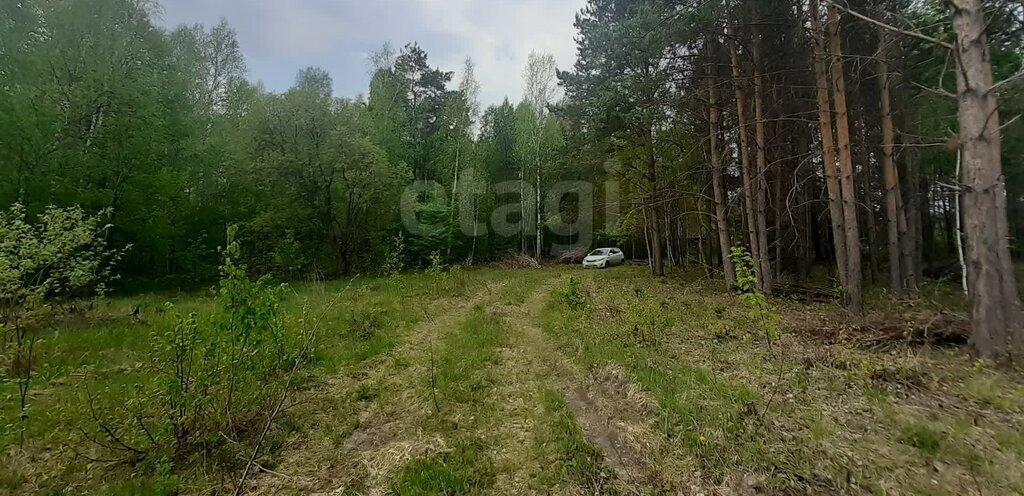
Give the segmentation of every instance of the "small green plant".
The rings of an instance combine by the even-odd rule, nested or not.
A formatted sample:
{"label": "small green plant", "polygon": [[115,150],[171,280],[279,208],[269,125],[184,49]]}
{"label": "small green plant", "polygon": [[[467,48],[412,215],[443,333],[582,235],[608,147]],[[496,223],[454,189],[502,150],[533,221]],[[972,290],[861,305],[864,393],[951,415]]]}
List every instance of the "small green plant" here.
{"label": "small green plant", "polygon": [[391,277],[399,274],[404,270],[405,248],[405,240],[403,232],[399,232],[393,240],[392,247],[388,250],[381,268],[381,274],[386,277]]}
{"label": "small green plant", "polygon": [[745,248],[736,245],[732,248],[731,257],[735,267],[737,278],[737,284],[741,292],[741,299],[751,310],[751,317],[756,322],[765,338],[770,351],[772,349],[772,342],[778,338],[778,329],[781,317],[772,311],[764,294],[758,291],[759,283],[754,267],[754,261]]}
{"label": "small green plant", "polygon": [[558,299],[567,306],[574,312],[582,312],[588,308],[588,303],[587,296],[582,286],[581,280],[576,276],[570,276],[564,285],[557,292]]}
{"label": "small green plant", "polygon": [[941,441],[940,434],[933,429],[925,425],[916,424],[905,428],[899,441],[915,448],[930,457],[937,456],[941,448]]}
{"label": "small green plant", "polygon": [[222,310],[213,320],[215,342],[213,353],[216,361],[215,368],[220,369],[227,381],[219,407],[230,428],[236,410],[249,411],[265,402],[268,391],[261,383],[264,379],[281,373],[292,360],[292,351],[286,340],[280,303],[284,298],[286,286],[273,284],[266,278],[254,281],[249,278],[245,268],[236,262],[240,256],[240,247],[235,241],[236,227],[230,227],[228,234],[228,245],[225,250],[218,300]]}
{"label": "small green plant", "polygon": [[427,270],[428,273],[440,273],[446,271],[446,265],[440,251],[433,251],[430,256],[429,263]]}
{"label": "small green plant", "polygon": [[767,414],[774,398],[778,392],[781,383],[784,370],[783,362],[776,355],[773,343],[778,337],[781,317],[772,311],[764,294],[759,291],[759,282],[755,271],[752,257],[744,248],[737,246],[732,249],[731,257],[734,263],[737,276],[737,283],[741,291],[741,300],[751,309],[750,313],[752,320],[756,323],[765,339],[770,356],[778,365],[778,378],[761,414],[762,417]]}

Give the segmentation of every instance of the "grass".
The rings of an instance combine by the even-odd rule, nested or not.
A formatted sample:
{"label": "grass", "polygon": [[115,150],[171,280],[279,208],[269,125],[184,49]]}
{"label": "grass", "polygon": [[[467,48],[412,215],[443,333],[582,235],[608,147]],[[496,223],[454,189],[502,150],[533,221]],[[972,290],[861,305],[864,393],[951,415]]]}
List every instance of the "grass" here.
{"label": "grass", "polygon": [[543,394],[543,410],[547,418],[546,429],[543,439],[547,442],[540,448],[553,451],[559,474],[566,479],[571,481],[590,494],[611,494],[616,491],[611,483],[612,471],[604,464],[604,454],[586,439],[560,392],[548,388]]}
{"label": "grass", "polygon": [[500,318],[487,313],[483,306],[478,305],[471,309],[468,316],[455,331],[442,336],[438,349],[428,351],[431,355],[431,394],[435,399],[434,413],[427,421],[426,429],[441,436],[453,445],[448,451],[431,454],[411,461],[402,469],[400,477],[393,488],[393,493],[401,495],[426,495],[430,494],[459,495],[478,494],[492,485],[495,477],[490,447],[481,439],[470,434],[488,413],[489,407],[486,403],[493,379],[490,369],[500,360],[498,349],[503,340],[503,326]]}
{"label": "grass", "polygon": [[393,493],[400,496],[445,495],[449,496],[477,494],[488,488],[494,482],[493,466],[486,446],[478,439],[462,439],[449,451],[413,461],[403,469],[399,478],[392,489]]}
{"label": "grass", "polygon": [[[0,415],[0,446],[7,462],[0,464],[0,492],[44,492],[84,486],[98,492],[159,493],[146,488],[162,487],[169,493],[194,490],[213,483],[197,472],[179,487],[176,477],[166,477],[115,465],[105,477],[90,477],[89,461],[77,455],[93,448],[80,431],[97,427],[86,403],[87,392],[93,395],[97,413],[102,417],[116,413],[135,388],[153,389],[159,386],[151,366],[151,335],[173,326],[175,312],[208,314],[213,311],[212,295],[206,292],[188,294],[161,293],[109,298],[99,303],[89,315],[59,318],[43,333],[36,349],[37,356],[30,401],[25,450],[18,448],[20,429],[16,384],[12,381],[0,382]],[[468,276],[449,275],[409,274],[387,280],[366,278],[318,284],[296,284],[284,305],[289,327],[298,327],[300,319],[323,318],[323,329],[313,366],[304,371],[304,388],[315,388],[324,378],[338,373],[358,374],[359,367],[392,350],[398,336],[425,317],[422,308],[430,309],[440,294],[461,295],[470,288]],[[329,409],[338,415],[330,423],[333,437],[342,441],[357,423],[354,395],[336,398],[313,397],[308,405],[301,404],[291,414],[310,420],[318,410]],[[353,325],[369,316],[374,319],[373,325],[361,332]],[[490,281],[496,274],[481,274],[472,281],[477,287]],[[137,320],[129,314],[138,305],[142,318]],[[280,439],[289,433],[274,432]]]}
{"label": "grass", "polygon": [[487,313],[483,306],[476,306],[471,310],[470,315],[461,325],[457,331],[444,336],[437,353],[435,374],[437,391],[442,413],[449,406],[463,408],[483,404],[493,380],[487,368],[496,364],[500,358],[498,348],[504,339],[501,318]]}
{"label": "grass", "polygon": [[[654,493],[805,493],[996,494],[1024,493],[1024,379],[1017,373],[971,363],[962,349],[895,346],[875,351],[841,343],[825,345],[815,336],[795,329],[844,321],[835,303],[809,304],[770,300],[784,324],[770,351],[751,311],[718,283],[682,273],[659,281],[634,266],[596,272],[558,267],[533,270],[465,269],[384,279],[363,278],[320,284],[296,284],[284,305],[288,327],[299,328],[303,319],[322,318],[323,327],[313,364],[302,371],[302,386],[269,437],[259,465],[266,469],[252,484],[261,493],[515,494],[519,492],[601,494],[635,491]],[[84,398],[91,392],[101,417],[123,409],[133,389],[158,388],[149,336],[173,325],[175,312],[209,314],[214,308],[208,292],[151,294],[109,298],[90,312],[56,319],[41,335],[24,450],[20,448],[16,384],[0,381],[0,493],[209,494],[222,485],[221,475],[199,461],[154,459],[135,466],[90,461],[75,453],[95,453],[80,429],[96,427]],[[913,312],[956,308],[955,290],[935,284]],[[619,429],[617,440],[636,453],[613,463],[594,426]],[[876,291],[869,307],[880,317],[903,310]],[[591,397],[603,417],[580,419],[580,398]],[[620,463],[641,475],[622,478]],[[138,305],[143,319],[129,316]]]}
{"label": "grass", "polygon": [[[655,400],[658,407],[649,420],[669,445],[659,463],[668,466],[675,460],[701,476],[697,487],[734,486],[746,473],[754,476],[749,482],[773,493],[825,492],[934,492],[933,479],[951,492],[1011,493],[1024,491],[1024,476],[1015,467],[1022,463],[1019,432],[1022,427],[1021,379],[1013,374],[969,364],[962,350],[908,348],[874,351],[837,345],[825,347],[804,336],[785,332],[785,322],[839,319],[839,309],[830,304],[811,305],[774,301],[770,304],[783,317],[783,332],[772,353],[748,310],[718,284],[681,275],[658,281],[640,275],[641,269],[589,272],[580,275],[587,299],[584,312],[571,309],[560,290],[553,292],[542,316],[542,326],[561,351],[584,370],[597,370],[610,363],[628,372],[630,379]],[[648,318],[670,323],[657,343],[644,342],[636,333],[637,294],[646,302]],[[950,303],[936,304],[933,300],[923,306],[950,309]],[[893,306],[876,304],[877,311],[891,311]],[[949,291],[934,288],[930,294],[942,295]]]}

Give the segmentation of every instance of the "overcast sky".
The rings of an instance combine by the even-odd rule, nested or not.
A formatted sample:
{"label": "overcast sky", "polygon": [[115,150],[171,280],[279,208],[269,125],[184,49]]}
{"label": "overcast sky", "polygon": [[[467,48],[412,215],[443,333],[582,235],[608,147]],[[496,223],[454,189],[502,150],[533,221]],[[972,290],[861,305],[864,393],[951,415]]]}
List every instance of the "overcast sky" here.
{"label": "overcast sky", "polygon": [[162,0],[164,12],[160,22],[167,27],[198,23],[211,26],[223,16],[236,31],[248,66],[250,79],[263,81],[269,90],[282,91],[291,86],[298,70],[309,65],[326,69],[333,77],[336,96],[353,96],[366,92],[369,79],[367,56],[387,41],[397,48],[415,40],[428,52],[430,64],[456,73],[452,86],[457,86],[465,57],[473,58],[481,88],[481,102],[484,106],[501,102],[506,95],[515,103],[520,99],[523,67],[531,50],[553,53],[560,69],[569,70],[575,61],[574,16],[584,5],[585,0]]}

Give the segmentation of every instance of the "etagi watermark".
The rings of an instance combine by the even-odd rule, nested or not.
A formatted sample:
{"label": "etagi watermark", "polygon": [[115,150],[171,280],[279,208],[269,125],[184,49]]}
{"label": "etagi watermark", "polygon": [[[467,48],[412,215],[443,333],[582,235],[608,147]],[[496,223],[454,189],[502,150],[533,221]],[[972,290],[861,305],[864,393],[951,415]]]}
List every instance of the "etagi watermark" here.
{"label": "etagi watermark", "polygon": [[[459,231],[467,237],[482,237],[494,234],[505,238],[521,237],[530,240],[535,236],[538,218],[537,190],[532,183],[516,180],[503,182],[490,186],[469,171],[460,175],[459,183],[453,188],[434,181],[417,181],[404,190],[401,200],[401,215],[404,227],[412,235],[425,237],[441,235],[452,221],[457,220]],[[543,188],[543,198],[539,205],[546,239],[552,256],[589,250],[594,242],[595,226],[595,184],[584,181],[562,181]],[[619,215],[619,182],[610,180],[602,185],[604,217],[607,226],[617,226]],[[451,212],[453,192],[458,196],[457,211]],[[485,214],[481,209],[486,204],[491,210],[490,218],[483,218]]]}

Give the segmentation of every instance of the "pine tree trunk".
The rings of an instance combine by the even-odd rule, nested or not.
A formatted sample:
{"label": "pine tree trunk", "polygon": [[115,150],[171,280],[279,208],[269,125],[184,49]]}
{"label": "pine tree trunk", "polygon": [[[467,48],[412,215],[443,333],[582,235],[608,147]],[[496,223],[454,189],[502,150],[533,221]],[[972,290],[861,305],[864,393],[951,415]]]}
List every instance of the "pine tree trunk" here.
{"label": "pine tree trunk", "polygon": [[650,184],[649,207],[651,214],[651,247],[653,256],[652,265],[653,275],[660,277],[665,275],[665,269],[663,249],[663,236],[660,217],[660,197],[657,172],[657,162],[654,145],[653,128],[647,127],[648,180]]}
{"label": "pine tree trunk", "polygon": [[818,112],[824,173],[829,200],[829,209],[838,275],[843,289],[847,288],[847,253],[845,231],[845,218],[840,184],[837,173],[837,161],[831,114],[831,99],[825,61],[826,57],[824,35],[819,15],[817,0],[810,0],[810,19],[813,33],[814,67],[818,108]]}
{"label": "pine tree trunk", "polygon": [[828,6],[829,34],[832,62],[831,71],[836,113],[836,127],[839,151],[840,173],[840,183],[843,201],[843,209],[847,255],[847,284],[846,289],[849,309],[852,314],[859,317],[863,314],[862,269],[860,235],[857,214],[857,201],[854,165],[852,158],[850,126],[846,100],[846,89],[840,33],[840,26],[837,9],[833,3]]}
{"label": "pine tree trunk", "polygon": [[923,245],[921,241],[922,221],[920,210],[920,197],[917,186],[919,182],[917,178],[917,172],[914,163],[914,154],[911,149],[910,157],[905,161],[905,191],[903,196],[907,220],[906,235],[903,239],[903,263],[904,276],[909,291],[916,293],[922,281],[921,262],[921,252]]}
{"label": "pine tree trunk", "polygon": [[710,154],[714,200],[719,243],[726,283],[729,289],[736,287],[736,277],[735,268],[730,256],[732,244],[728,223],[726,204],[726,194],[723,179],[723,167],[719,142],[721,111],[719,104],[717,84],[717,66],[713,60],[709,81],[709,121],[710,125],[709,138]]}
{"label": "pine tree trunk", "polygon": [[976,357],[998,358],[1021,346],[1024,340],[1020,319],[1020,305],[1009,248],[1005,185],[1002,173],[1000,124],[986,35],[982,0],[952,0],[952,18],[956,39],[957,78],[961,149],[964,168],[964,201],[967,241],[967,267],[972,313],[971,351]]}
{"label": "pine tree trunk", "polygon": [[759,43],[756,39],[753,43],[754,91],[755,113],[755,137],[757,170],[756,193],[756,210],[759,251],[761,256],[758,262],[759,266],[761,291],[766,294],[771,294],[773,285],[773,273],[770,256],[767,221],[767,198],[768,190],[766,146],[766,128],[764,110],[764,91],[763,76],[759,67],[760,62]]}
{"label": "pine tree trunk", "polygon": [[912,261],[907,259],[907,254],[903,251],[907,244],[907,220],[903,205],[898,172],[895,159],[895,136],[891,105],[891,81],[886,52],[887,37],[885,30],[880,30],[880,54],[879,69],[881,81],[881,90],[880,99],[882,123],[882,138],[883,172],[887,218],[887,245],[889,261],[890,288],[893,294],[898,296],[910,287],[907,274],[912,271]]}
{"label": "pine tree trunk", "polygon": [[869,267],[868,273],[872,284],[877,283],[879,270],[879,252],[877,244],[876,213],[872,193],[874,189],[873,177],[871,167],[870,153],[867,146],[866,123],[860,122],[860,127],[858,135],[858,144],[854,158],[854,163],[861,163],[861,179],[859,183],[861,198],[858,205],[862,206],[864,224],[866,233]]}
{"label": "pine tree trunk", "polygon": [[[756,261],[761,260],[760,247],[758,236],[758,224],[755,212],[754,188],[751,176],[750,148],[746,114],[746,106],[747,96],[742,80],[742,75],[735,43],[730,46],[730,52],[735,90],[737,110],[737,124],[740,143],[739,150],[742,166],[742,176],[746,224],[752,258]],[[760,267],[757,268],[760,273]]]}

